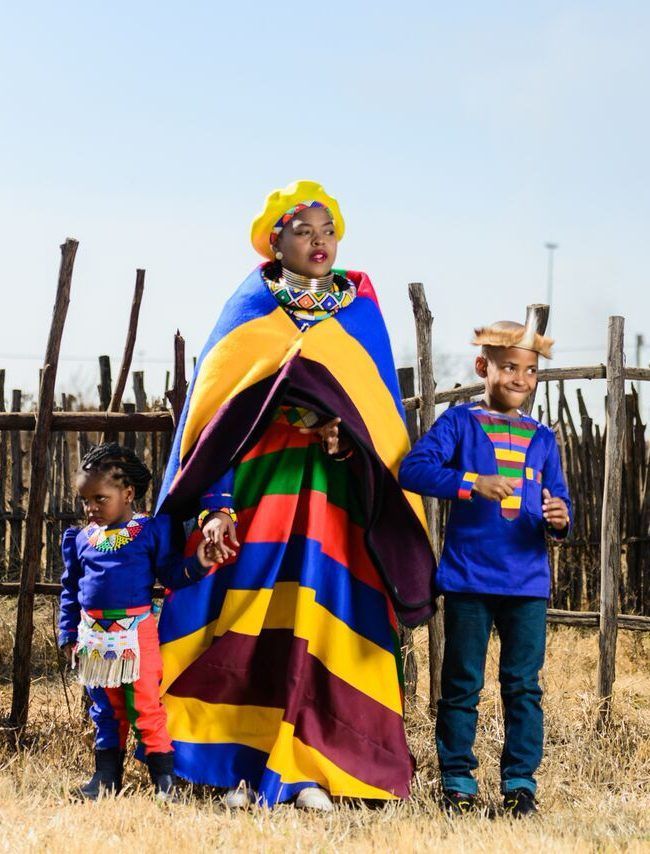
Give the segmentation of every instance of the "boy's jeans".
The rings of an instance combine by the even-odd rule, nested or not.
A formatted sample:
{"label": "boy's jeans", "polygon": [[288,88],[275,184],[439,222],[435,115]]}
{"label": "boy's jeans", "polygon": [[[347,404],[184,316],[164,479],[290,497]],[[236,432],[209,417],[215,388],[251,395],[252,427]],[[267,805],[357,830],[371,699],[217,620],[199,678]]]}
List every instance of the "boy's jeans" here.
{"label": "boy's jeans", "polygon": [[483,686],[486,654],[491,628],[495,626],[501,641],[499,674],[505,719],[505,738],[501,761],[501,786],[503,794],[523,787],[534,793],[536,789],[534,774],[541,761],[543,748],[543,718],[538,675],[544,660],[546,629],[546,600],[538,598],[445,593],[445,647],[442,674],[442,697],[437,707],[436,742],[444,789],[474,796],[479,788],[471,773],[479,765],[473,751],[476,730],[479,693]]}

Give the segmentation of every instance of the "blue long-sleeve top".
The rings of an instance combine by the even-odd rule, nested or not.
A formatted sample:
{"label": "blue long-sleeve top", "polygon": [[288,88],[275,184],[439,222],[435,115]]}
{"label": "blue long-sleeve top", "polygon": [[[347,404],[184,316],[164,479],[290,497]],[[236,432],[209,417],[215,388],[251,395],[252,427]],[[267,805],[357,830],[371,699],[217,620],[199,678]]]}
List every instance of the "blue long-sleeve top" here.
{"label": "blue long-sleeve top", "polygon": [[[571,519],[571,505],[554,434],[549,428],[526,415],[520,415],[511,421],[526,430],[510,431],[507,415],[494,418],[477,404],[466,404],[449,408],[416,444],[402,462],[399,473],[400,484],[407,490],[452,501],[436,583],[439,592],[451,592],[538,597],[547,598],[550,594],[550,574],[545,535],[561,538],[567,535],[569,526],[562,531],[552,531],[545,521],[542,512],[542,490],[547,488],[552,496],[561,498],[567,506]],[[518,507],[515,511],[504,511],[500,503],[488,500],[471,491],[477,475],[497,475],[509,459],[518,460],[522,470],[516,497],[503,504]],[[497,423],[500,435],[490,437],[480,419]],[[529,434],[528,448],[514,444],[517,432]],[[503,448],[502,459],[497,461],[497,448]],[[506,518],[508,512],[515,518]],[[512,450],[508,453],[508,441]]]}
{"label": "blue long-sleeve top", "polygon": [[93,524],[80,528],[69,528],[63,533],[62,546],[64,569],[61,580],[63,588],[60,599],[59,642],[60,646],[76,642],[81,610],[123,610],[151,605],[154,584],[157,578],[168,589],[178,589],[202,578],[206,572],[196,556],[185,557],[172,534],[172,524],[169,516],[161,515],[154,517],[137,514],[128,529],[129,537],[106,538],[106,529]]}

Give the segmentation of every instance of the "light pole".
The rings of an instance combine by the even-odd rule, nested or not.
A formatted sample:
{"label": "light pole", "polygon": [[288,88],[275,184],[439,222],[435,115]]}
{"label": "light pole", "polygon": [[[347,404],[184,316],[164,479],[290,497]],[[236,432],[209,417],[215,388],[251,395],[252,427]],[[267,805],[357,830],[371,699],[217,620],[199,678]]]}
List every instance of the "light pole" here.
{"label": "light pole", "polygon": [[558,244],[553,242],[547,242],[544,244],[547,251],[547,303],[549,306],[549,318],[547,326],[547,332],[550,333],[552,317],[553,278],[553,271],[554,251],[558,248]]}

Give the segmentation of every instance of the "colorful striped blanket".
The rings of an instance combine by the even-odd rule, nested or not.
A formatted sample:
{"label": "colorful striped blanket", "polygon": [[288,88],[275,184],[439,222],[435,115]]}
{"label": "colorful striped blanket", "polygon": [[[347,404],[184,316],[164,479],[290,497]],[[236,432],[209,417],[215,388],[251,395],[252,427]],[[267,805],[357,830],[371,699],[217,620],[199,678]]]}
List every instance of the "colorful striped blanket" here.
{"label": "colorful striped blanket", "polygon": [[160,494],[158,510],[189,518],[196,513],[197,498],[263,435],[279,405],[289,395],[292,402],[328,416],[338,416],[353,441],[365,493],[365,543],[401,619],[406,625],[416,625],[431,616],[435,565],[428,538],[421,498],[401,490],[396,479],[399,464],[409,447],[397,379],[389,339],[372,284],[366,274],[352,271],[344,274],[357,286],[357,299],[337,314],[302,333],[277,303],[257,267],[227,303],[200,356],[176,433],[171,457]]}
{"label": "colorful striped blanket", "polygon": [[[190,516],[199,493],[230,466],[234,469],[233,502],[238,514],[239,553],[199,582],[168,595],[159,625],[164,674],[162,689],[178,774],[194,782],[234,788],[243,779],[268,806],[291,799],[304,787],[320,785],[333,795],[385,799],[408,796],[413,766],[404,735],[398,626],[393,601],[412,622],[429,614],[433,565],[418,498],[403,495],[394,478],[408,444],[387,336],[369,281],[363,274],[347,274],[361,287],[354,303],[302,333],[279,307],[256,270],[227,306],[202,356],[178,432],[161,504],[165,510]],[[324,453],[317,435],[301,433],[291,414],[304,409],[323,415],[338,415],[356,450],[350,461],[337,462]],[[197,530],[187,543],[190,553],[202,536]]]}

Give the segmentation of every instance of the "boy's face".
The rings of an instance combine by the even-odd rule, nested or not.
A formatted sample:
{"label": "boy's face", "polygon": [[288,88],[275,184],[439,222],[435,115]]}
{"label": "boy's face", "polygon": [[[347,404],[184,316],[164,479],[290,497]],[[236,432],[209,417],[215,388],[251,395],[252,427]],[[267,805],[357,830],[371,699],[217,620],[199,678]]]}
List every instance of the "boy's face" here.
{"label": "boy's face", "polygon": [[77,488],[82,500],[85,512],[89,522],[102,526],[112,527],[121,522],[128,521],[132,515],[132,509],[131,505],[134,498],[134,491],[132,486],[125,487],[114,481],[109,475],[83,472],[77,477]]}
{"label": "boy's face", "polygon": [[486,355],[482,354],[476,358],[476,373],[485,380],[486,394],[486,401],[490,407],[508,413],[516,413],[534,390],[537,384],[538,354],[532,351],[514,347],[507,348],[489,347]]}

